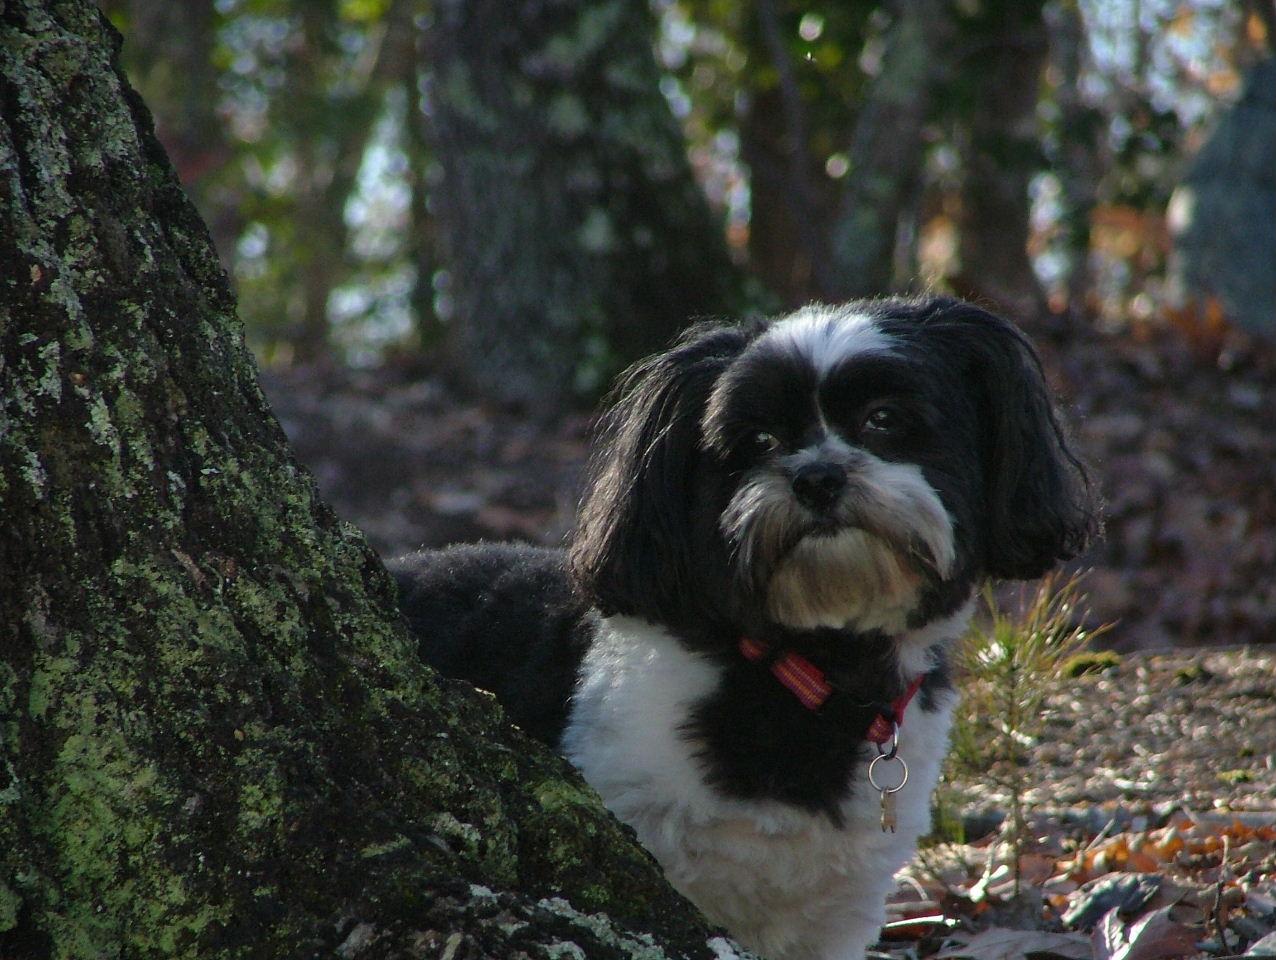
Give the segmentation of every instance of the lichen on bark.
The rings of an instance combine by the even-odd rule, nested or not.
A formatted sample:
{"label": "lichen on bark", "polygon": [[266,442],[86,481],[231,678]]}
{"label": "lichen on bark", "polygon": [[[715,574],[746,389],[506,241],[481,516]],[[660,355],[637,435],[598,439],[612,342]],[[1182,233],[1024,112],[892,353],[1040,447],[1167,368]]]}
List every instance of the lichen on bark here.
{"label": "lichen on bark", "polygon": [[[479,955],[498,956],[513,937],[532,956],[555,956],[556,944],[590,942],[589,956],[635,956],[631,943],[667,956],[712,956],[711,931],[566,765],[511,729],[491,699],[437,678],[421,665],[396,614],[392,583],[360,534],[334,516],[294,460],[262,394],[221,265],[154,138],[149,115],[118,73],[118,38],[89,0],[8,0],[0,6],[0,584],[0,955],[11,956],[390,956],[413,954],[451,922]],[[570,901],[570,917],[544,907]],[[612,946],[590,924],[615,932]]]}

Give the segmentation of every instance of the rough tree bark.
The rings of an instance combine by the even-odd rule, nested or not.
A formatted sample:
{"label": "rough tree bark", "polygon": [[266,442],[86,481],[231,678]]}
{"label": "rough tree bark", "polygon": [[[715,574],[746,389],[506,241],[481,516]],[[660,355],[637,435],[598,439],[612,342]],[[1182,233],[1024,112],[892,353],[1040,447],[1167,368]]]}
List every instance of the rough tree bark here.
{"label": "rough tree bark", "polygon": [[427,31],[433,146],[443,174],[433,199],[448,267],[454,311],[451,359],[459,378],[486,396],[548,410],[603,384],[617,366],[661,346],[692,317],[736,309],[738,278],[728,258],[724,236],[691,174],[680,129],[659,91],[659,74],[652,50],[654,20],[646,4],[624,0],[545,3],[533,0],[439,0]]}
{"label": "rough tree bark", "polygon": [[190,194],[213,235],[216,246],[227,267],[233,263],[235,244],[243,227],[242,196],[218,174],[235,161],[235,150],[218,110],[222,96],[214,55],[220,23],[215,0],[185,0],[181,3],[155,3],[150,0],[100,0],[99,5],[115,20],[122,18],[128,22],[129,42],[125,51],[126,67],[134,86],[143,93],[155,119],[157,133],[186,190]]}
{"label": "rough tree bark", "polygon": [[375,956],[542,957],[569,955],[572,941],[592,957],[714,955],[713,933],[663,881],[655,866],[569,769],[508,726],[490,699],[440,682],[419,663],[395,613],[391,582],[359,533],[336,519],[293,459],[258,387],[227,284],[205,230],[157,144],[146,111],[117,70],[118,38],[88,0],[0,1],[0,955],[7,957]]}

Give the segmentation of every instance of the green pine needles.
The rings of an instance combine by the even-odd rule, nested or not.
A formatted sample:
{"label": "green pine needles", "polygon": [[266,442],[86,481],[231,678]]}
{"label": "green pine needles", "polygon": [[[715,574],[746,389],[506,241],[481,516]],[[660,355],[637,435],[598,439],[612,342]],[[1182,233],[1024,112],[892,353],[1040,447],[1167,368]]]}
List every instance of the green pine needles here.
{"label": "green pine needles", "polygon": [[952,829],[955,781],[1005,797],[1009,807],[1003,830],[1013,852],[1016,897],[1019,891],[1019,863],[1025,843],[1025,794],[1032,777],[1031,754],[1044,728],[1046,699],[1067,674],[1067,664],[1111,625],[1087,630],[1086,596],[1081,588],[1082,575],[1051,575],[1021,589],[1011,603],[1000,605],[990,585],[983,590],[983,608],[957,649],[956,667],[962,698],[956,712],[944,782],[937,800],[939,833],[951,837],[961,831]]}

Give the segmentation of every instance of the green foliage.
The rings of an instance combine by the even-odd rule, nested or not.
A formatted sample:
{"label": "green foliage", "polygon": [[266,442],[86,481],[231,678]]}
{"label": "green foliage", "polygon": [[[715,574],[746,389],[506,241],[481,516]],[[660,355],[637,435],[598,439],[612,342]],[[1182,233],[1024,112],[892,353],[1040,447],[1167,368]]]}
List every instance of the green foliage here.
{"label": "green foliage", "polygon": [[[1193,139],[1212,119],[1229,75],[1247,56],[1235,6],[1146,5],[1136,19],[1128,2],[985,0],[933,7],[866,0],[766,0],[748,5],[717,0],[656,0],[660,73],[648,73],[606,58],[614,115],[601,120],[573,89],[615,16],[634,7],[581,0],[535,14],[581,24],[536,54],[480,64],[485,83],[508,71],[474,98],[474,124],[493,123],[494,90],[505,88],[517,99],[549,105],[537,125],[570,142],[629,126],[628,90],[636,103],[664,95],[677,116],[702,187],[727,218],[727,241],[752,274],[751,304],[766,307],[858,293],[848,274],[876,295],[886,286],[952,282],[962,245],[979,231],[954,224],[971,210],[971,144],[997,168],[1018,171],[1038,199],[1029,246],[1049,289],[1115,309],[1166,268],[1160,247],[1102,225],[1146,216],[1152,240]],[[396,350],[434,350],[473,318],[456,314],[457,255],[442,250],[438,105],[456,94],[457,75],[440,75],[430,37],[440,18],[428,0],[98,0],[125,39],[128,74],[158,118],[158,131],[239,287],[250,343],[267,362],[300,358],[374,361]],[[620,308],[577,318],[587,333],[569,345],[581,391],[590,392],[628,355],[621,327],[643,323]],[[1050,67],[1041,72],[1035,114],[1003,118],[991,94],[1004,82],[991,60],[1046,41],[1051,45]],[[944,25],[919,44],[922,81],[903,90],[887,76],[913,60],[893,45],[903,28],[920,20]],[[648,230],[636,213],[637,204],[586,236],[594,245]],[[525,257],[547,303],[564,284],[529,251]],[[873,143],[894,138],[914,164],[873,163]],[[918,123],[905,129],[891,114],[900,99],[917,102]],[[469,164],[482,194],[506,175]],[[650,238],[654,250],[676,249],[689,231]],[[687,304],[682,316],[736,309],[726,304]],[[905,199],[875,211],[888,180]],[[1073,43],[1055,28],[1064,13],[1077,26]],[[582,164],[572,183],[586,183],[600,174]],[[998,290],[997,277],[977,276],[976,289]],[[994,275],[1005,258],[993,257],[976,272]],[[607,175],[608,194],[623,196],[623,181]],[[874,269],[841,256],[850,244]],[[1030,206],[1023,197],[1012,219],[1028,218]],[[510,287],[524,281],[519,271],[505,271]]]}
{"label": "green foliage", "polygon": [[1210,679],[1213,675],[1210,671],[1200,664],[1190,664],[1178,669],[1175,673],[1174,681],[1176,685],[1181,686]]}
{"label": "green foliage", "polygon": [[104,0],[110,19],[125,35],[124,61],[131,80],[157,115],[160,133],[186,188],[210,226],[222,258],[238,284],[250,342],[265,361],[327,356],[354,362],[411,338],[409,297],[421,259],[410,235],[412,207],[425,205],[422,177],[409,175],[429,167],[429,154],[406,128],[407,103],[417,104],[418,70],[411,17],[417,5],[409,0],[248,0],[157,5],[141,0]]}
{"label": "green foliage", "polygon": [[[1020,592],[1016,602],[1003,609],[990,585],[983,590],[983,615],[978,618],[958,648],[957,667],[962,698],[955,717],[945,782],[960,779],[988,785],[1008,795],[1010,807],[1005,827],[1014,850],[1016,869],[1024,842],[1024,791],[1031,774],[1031,754],[1045,723],[1044,708],[1048,696],[1068,674],[1069,665],[1081,661],[1081,649],[1108,630],[1107,625],[1091,630],[1081,625],[1087,616],[1080,575],[1067,578],[1052,574]],[[958,802],[950,795],[942,797],[939,806],[951,809]]]}
{"label": "green foliage", "polygon": [[1121,661],[1120,655],[1113,651],[1105,650],[1101,651],[1085,651],[1069,657],[1063,661],[1060,671],[1061,675],[1068,678],[1076,678],[1088,674],[1101,673],[1117,668]]}

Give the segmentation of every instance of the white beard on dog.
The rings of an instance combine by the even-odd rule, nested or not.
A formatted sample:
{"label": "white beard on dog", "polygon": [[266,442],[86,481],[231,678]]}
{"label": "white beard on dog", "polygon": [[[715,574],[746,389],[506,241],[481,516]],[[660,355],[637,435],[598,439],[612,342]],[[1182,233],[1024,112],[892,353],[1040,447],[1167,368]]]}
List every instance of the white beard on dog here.
{"label": "white beard on dog", "polygon": [[768,471],[748,480],[723,514],[722,528],[729,541],[736,546],[736,562],[743,577],[760,566],[773,571],[766,585],[767,611],[777,622],[799,629],[851,627],[899,634],[905,627],[923,581],[918,567],[928,567],[947,577],[955,557],[952,522],[937,495],[913,464],[890,464],[851,449],[833,436],[809,453],[803,451],[782,463],[787,468],[807,456],[841,456],[849,462],[850,504],[860,504],[857,515],[871,518],[873,529],[846,525],[832,534],[816,533],[804,536],[793,546],[785,548],[792,531],[810,523],[803,510],[794,503],[786,476]]}

